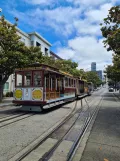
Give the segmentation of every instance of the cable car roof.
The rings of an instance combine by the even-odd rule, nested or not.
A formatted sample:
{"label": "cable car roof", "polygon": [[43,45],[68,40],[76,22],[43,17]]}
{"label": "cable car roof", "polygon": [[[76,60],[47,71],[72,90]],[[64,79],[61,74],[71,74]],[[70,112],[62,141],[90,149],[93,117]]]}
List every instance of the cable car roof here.
{"label": "cable car roof", "polygon": [[53,67],[50,66],[45,64],[36,63],[34,64],[33,64],[27,67],[23,68],[18,68],[14,70],[17,71],[24,71],[37,70],[44,70],[52,72],[57,74],[67,76],[72,77],[74,76],[66,72],[62,71],[57,68]]}

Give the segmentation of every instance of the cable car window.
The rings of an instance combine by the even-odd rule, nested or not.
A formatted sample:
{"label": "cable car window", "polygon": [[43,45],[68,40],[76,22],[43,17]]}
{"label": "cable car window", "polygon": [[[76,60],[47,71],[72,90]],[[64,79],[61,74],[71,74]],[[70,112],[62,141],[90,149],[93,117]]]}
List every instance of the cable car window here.
{"label": "cable car window", "polygon": [[60,78],[58,81],[58,86],[61,91],[62,88],[62,80]]}
{"label": "cable car window", "polygon": [[23,73],[21,72],[17,73],[16,74],[16,86],[18,87],[22,86],[22,79]]}
{"label": "cable car window", "polygon": [[55,89],[55,78],[52,78],[52,88]]}
{"label": "cable car window", "polygon": [[71,79],[71,86],[74,87],[73,84],[73,79]]}
{"label": "cable car window", "polygon": [[71,87],[71,79],[69,77],[69,87]]}
{"label": "cable car window", "polygon": [[61,89],[60,88],[59,77],[57,80],[57,90]]}
{"label": "cable car window", "polygon": [[24,75],[24,86],[31,86],[31,80],[32,76],[31,72],[25,72]]}
{"label": "cable car window", "polygon": [[41,72],[39,71],[34,71],[33,78],[33,85],[36,86],[42,86]]}
{"label": "cable car window", "polygon": [[46,78],[46,88],[49,88],[49,78]]}
{"label": "cable car window", "polygon": [[65,86],[68,87],[68,78],[65,78]]}
{"label": "cable car window", "polygon": [[74,79],[74,88],[76,85],[76,81]]}

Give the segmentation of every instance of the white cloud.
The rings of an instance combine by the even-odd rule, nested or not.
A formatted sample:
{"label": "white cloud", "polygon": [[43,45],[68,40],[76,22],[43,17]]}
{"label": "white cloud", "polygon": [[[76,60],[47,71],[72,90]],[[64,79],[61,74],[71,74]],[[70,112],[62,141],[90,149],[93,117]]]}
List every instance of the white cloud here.
{"label": "white cloud", "polygon": [[57,53],[61,58],[66,59],[73,59],[75,55],[75,51],[71,49],[66,47],[67,48],[61,47],[63,48],[58,48],[57,51]]}
{"label": "white cloud", "polygon": [[23,21],[31,26],[33,26],[35,29],[36,30],[42,27],[42,26],[52,28],[54,31],[55,29],[56,34],[67,36],[73,33],[74,28],[73,24],[75,20],[78,20],[81,13],[81,9],[79,8],[74,8],[67,6],[69,7],[60,7],[53,9],[45,9],[43,10],[39,8],[37,8],[34,10],[30,10],[25,13],[19,12],[16,10],[9,11],[15,16],[18,17],[20,21]]}
{"label": "white cloud", "polygon": [[[78,35],[83,34],[100,36],[101,34],[99,23],[102,22],[103,18],[107,16],[108,12],[108,8],[109,10],[112,6],[112,3],[105,3],[105,4],[100,5],[98,9],[92,8],[89,6],[86,8],[82,6],[77,7],[67,6],[61,6],[51,9],[46,8],[42,9],[38,7],[34,8],[36,9],[29,10],[26,12],[25,13],[19,12],[15,10],[10,11],[13,15],[18,17],[18,18],[34,28],[34,30],[36,30],[46,28],[54,30],[57,35],[69,37],[72,33],[76,33]],[[33,2],[34,4],[41,3],[46,3],[46,0],[40,0],[42,1],[36,0],[34,1],[28,1],[31,3]],[[91,3],[91,0],[83,0],[78,2],[82,3],[80,4],[87,2],[87,4]],[[103,3],[104,1],[105,0],[100,1],[100,0],[97,1],[95,0],[95,3]],[[55,1],[54,0],[50,0],[48,3],[51,1]],[[112,2],[112,0],[108,0],[110,1]],[[24,0],[27,1],[29,0]]]}
{"label": "white cloud", "polygon": [[[68,37],[74,33],[78,35],[82,34],[85,35],[93,35],[100,36],[101,34],[99,23],[102,22],[103,18],[107,16],[108,12],[108,11],[114,3],[115,0],[69,0],[65,0],[74,3],[78,3],[78,2],[82,5],[75,7],[77,6],[61,6],[57,7],[57,6],[51,9],[46,8],[42,9],[38,6],[37,5],[35,9],[28,10],[24,13],[20,12],[16,10],[10,10],[10,11],[13,15],[18,17],[20,21],[24,22],[33,27],[34,27],[34,30],[42,29],[45,28],[54,30],[56,34],[60,36],[64,36]],[[49,4],[57,3],[59,1],[52,0],[46,1],[48,0],[22,0],[34,5],[35,4],[45,4],[46,6]],[[82,4],[88,5],[87,8]],[[96,10],[95,5],[96,7],[96,5],[99,5]],[[107,3],[110,2],[112,3]]]}
{"label": "white cloud", "polygon": [[100,34],[101,36],[100,26],[95,24],[90,23],[89,20],[85,19],[86,20],[78,20],[74,22],[74,26],[78,34],[85,34],[86,36],[86,34],[99,36]]}
{"label": "white cloud", "polygon": [[81,5],[79,6],[83,5],[84,7],[88,7],[92,8],[103,4],[106,3],[113,3],[113,4],[117,1],[119,0],[67,0],[65,1],[70,2],[76,5]]}
{"label": "white cloud", "polygon": [[78,19],[81,12],[80,8],[76,9],[77,8],[67,7],[57,7],[59,8],[52,9],[48,9],[42,10],[38,8],[33,12],[32,13],[28,13],[34,16],[38,16],[39,18],[43,18],[49,20],[51,20],[51,23],[55,22],[61,24],[59,23],[66,24],[71,22],[72,23],[74,19]]}
{"label": "white cloud", "polygon": [[105,48],[103,46],[103,42],[102,44],[103,39],[98,40],[94,37],[92,36],[88,36],[80,37],[81,36],[77,37],[68,41],[68,46],[60,49],[60,47],[57,53],[58,55],[67,59],[67,58],[71,58],[75,60],[79,63],[79,67],[87,69],[86,68],[90,67],[91,62],[94,62],[94,60],[97,64],[98,69],[103,69],[105,64],[109,62],[110,64],[111,62],[112,54],[111,52],[107,52]]}
{"label": "white cloud", "polygon": [[107,3],[102,5],[101,5],[99,9],[95,9],[87,11],[85,14],[87,18],[90,22],[98,22],[98,23],[102,21],[106,16],[107,18],[108,12],[108,10],[113,6],[112,3]]}
{"label": "white cloud", "polygon": [[[46,30],[52,29],[58,37],[59,36],[62,43],[60,44],[59,39],[56,44],[55,42],[53,47],[57,49],[57,54],[61,57],[65,59],[69,59],[70,58],[74,60],[79,63],[79,68],[86,68],[84,69],[90,68],[90,66],[91,62],[95,61],[97,64],[98,69],[103,69],[105,64],[111,63],[112,59],[112,55],[111,52],[107,52],[105,48],[103,46],[102,39],[100,39],[96,38],[101,36],[100,25],[99,25],[107,15],[108,14],[108,10],[114,5],[117,0],[64,0],[72,3],[76,5],[60,6],[54,6],[54,8],[50,9],[44,7],[44,9],[39,6],[42,5],[46,6],[50,5],[50,6],[54,3],[58,4],[56,3],[59,1],[52,0],[46,1],[48,0],[23,0],[29,3],[35,5],[34,9],[30,10],[28,10],[24,13],[16,11],[16,10],[10,12],[14,15],[18,17],[20,21],[25,22],[23,23],[33,27],[33,30],[37,30],[41,31],[41,27],[42,29],[46,28]],[[64,40],[68,45],[62,47]]]}

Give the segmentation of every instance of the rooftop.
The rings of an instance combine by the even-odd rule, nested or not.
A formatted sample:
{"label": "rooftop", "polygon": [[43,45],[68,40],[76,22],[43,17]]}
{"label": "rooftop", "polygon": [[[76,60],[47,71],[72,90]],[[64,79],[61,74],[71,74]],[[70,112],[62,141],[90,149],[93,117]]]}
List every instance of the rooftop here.
{"label": "rooftop", "polygon": [[38,33],[36,32],[31,32],[27,34],[30,35],[35,35],[36,36],[46,43],[50,46],[52,46],[52,44],[51,44]]}

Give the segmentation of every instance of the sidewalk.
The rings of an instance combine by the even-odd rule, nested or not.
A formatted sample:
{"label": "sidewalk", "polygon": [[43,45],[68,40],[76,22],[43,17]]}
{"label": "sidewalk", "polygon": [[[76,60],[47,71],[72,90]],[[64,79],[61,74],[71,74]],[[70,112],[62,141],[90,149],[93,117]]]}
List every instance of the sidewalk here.
{"label": "sidewalk", "polygon": [[[80,161],[120,161],[120,102],[117,98],[115,99],[112,93],[106,93],[101,105],[100,109],[98,113],[89,136],[84,150],[82,154],[81,159]],[[115,92],[115,95],[118,95],[118,92]],[[117,103],[116,101],[117,99]]]}
{"label": "sidewalk", "polygon": [[13,97],[4,97],[2,101],[1,103],[0,101],[0,107],[5,106],[13,105],[12,101],[13,99]]}
{"label": "sidewalk", "polygon": [[120,92],[119,91],[115,91],[117,92],[114,92],[115,96],[119,98],[120,100]]}

